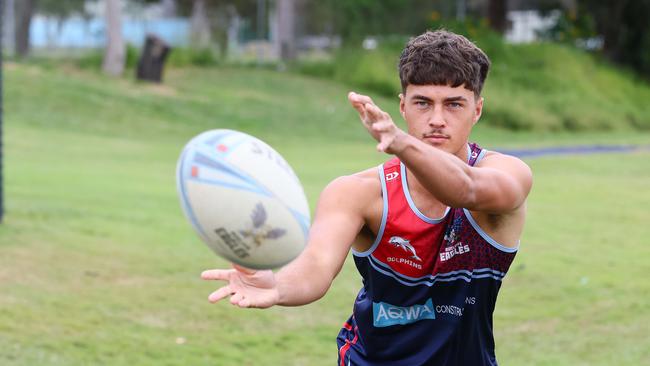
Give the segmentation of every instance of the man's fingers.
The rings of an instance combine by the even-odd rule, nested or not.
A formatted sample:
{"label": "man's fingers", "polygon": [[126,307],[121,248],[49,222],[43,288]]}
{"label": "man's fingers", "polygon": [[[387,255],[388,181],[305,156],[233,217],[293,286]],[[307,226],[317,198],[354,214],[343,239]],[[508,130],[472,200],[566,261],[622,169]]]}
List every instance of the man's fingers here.
{"label": "man's fingers", "polygon": [[205,280],[229,280],[231,274],[235,272],[231,268],[230,270],[220,269],[214,269],[212,270],[207,270],[202,272],[201,274],[201,278]]}
{"label": "man's fingers", "polygon": [[386,152],[386,151],[391,144],[393,140],[392,138],[384,138],[386,139],[382,139],[376,148],[377,148],[378,152]]}
{"label": "man's fingers", "polygon": [[391,119],[389,115],[385,112],[383,111],[377,106],[373,104],[366,104],[365,107],[369,117],[374,120],[376,121],[383,120],[389,120]]}
{"label": "man's fingers", "polygon": [[238,306],[243,308],[247,308],[251,307],[251,302],[248,298],[244,298],[237,304]]}
{"label": "man's fingers", "polygon": [[358,103],[353,103],[352,105],[355,110],[357,111],[362,122],[366,123],[367,117],[367,113],[364,104]]}
{"label": "man's fingers", "polygon": [[373,123],[371,127],[374,131],[379,132],[389,132],[390,130],[394,125],[391,121],[383,121],[379,122]]}
{"label": "man's fingers", "polygon": [[242,293],[240,292],[236,292],[236,293],[232,295],[230,299],[230,303],[234,305],[238,305],[240,301],[244,299],[244,297]]}
{"label": "man's fingers", "polygon": [[233,292],[230,286],[228,285],[227,285],[220,288],[209,295],[208,299],[211,303],[215,303],[232,294]]}
{"label": "man's fingers", "polygon": [[374,104],[374,103],[371,98],[365,95],[354,93],[356,92],[349,92],[348,96],[348,100],[349,100],[351,104]]}

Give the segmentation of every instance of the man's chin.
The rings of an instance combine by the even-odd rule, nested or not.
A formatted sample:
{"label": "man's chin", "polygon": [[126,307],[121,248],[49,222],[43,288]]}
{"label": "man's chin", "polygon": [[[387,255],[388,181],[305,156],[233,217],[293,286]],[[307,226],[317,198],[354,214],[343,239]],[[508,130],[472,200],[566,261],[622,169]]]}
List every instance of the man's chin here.
{"label": "man's chin", "polygon": [[423,141],[429,145],[446,151],[445,147],[449,145],[450,140],[447,138],[424,138]]}

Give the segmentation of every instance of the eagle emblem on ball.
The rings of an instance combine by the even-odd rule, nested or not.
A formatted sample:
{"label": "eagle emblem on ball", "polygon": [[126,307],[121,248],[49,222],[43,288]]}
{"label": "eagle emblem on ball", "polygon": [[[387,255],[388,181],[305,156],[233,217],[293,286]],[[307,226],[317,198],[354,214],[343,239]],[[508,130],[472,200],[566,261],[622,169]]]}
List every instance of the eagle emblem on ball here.
{"label": "eagle emblem on ball", "polygon": [[256,245],[260,247],[265,239],[278,239],[285,235],[286,231],[285,229],[272,227],[266,223],[268,217],[265,209],[262,203],[257,203],[251,214],[251,220],[252,222],[247,229],[238,231],[245,238],[251,238]]}

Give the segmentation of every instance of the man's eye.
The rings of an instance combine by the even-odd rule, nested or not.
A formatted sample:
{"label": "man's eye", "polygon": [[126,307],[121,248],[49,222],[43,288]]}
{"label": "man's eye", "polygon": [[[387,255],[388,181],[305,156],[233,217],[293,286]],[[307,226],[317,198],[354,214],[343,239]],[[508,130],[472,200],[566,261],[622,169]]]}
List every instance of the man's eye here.
{"label": "man's eye", "polygon": [[448,103],[448,106],[453,109],[457,109],[462,107],[462,104],[460,103],[454,102],[450,102],[452,103]]}
{"label": "man's eye", "polygon": [[415,102],[416,106],[419,108],[424,108],[428,107],[428,102],[422,101],[419,101]]}

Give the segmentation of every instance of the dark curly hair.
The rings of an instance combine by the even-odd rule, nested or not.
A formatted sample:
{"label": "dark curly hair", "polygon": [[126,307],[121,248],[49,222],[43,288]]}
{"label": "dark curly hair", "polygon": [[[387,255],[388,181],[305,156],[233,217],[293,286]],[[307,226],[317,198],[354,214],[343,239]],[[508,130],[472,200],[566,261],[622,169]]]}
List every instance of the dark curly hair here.
{"label": "dark curly hair", "polygon": [[399,73],[403,94],[408,85],[448,85],[455,87],[462,85],[467,89],[473,91],[476,97],[480,96],[490,65],[490,61],[484,52],[465,37],[445,30],[428,31],[410,40],[402,51],[399,62]]}

